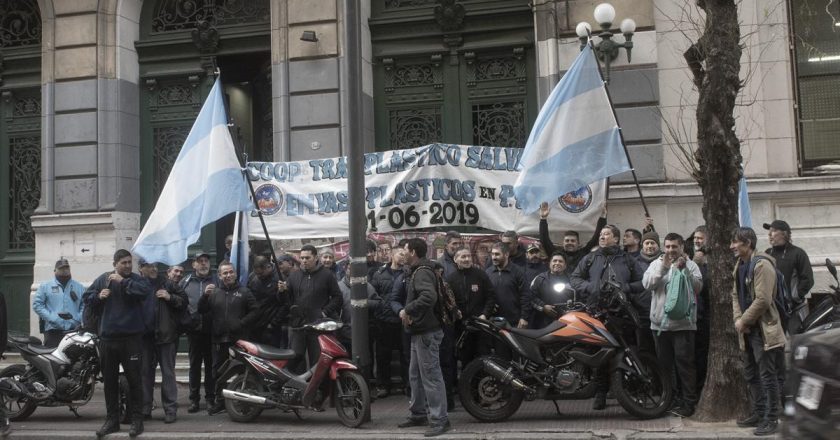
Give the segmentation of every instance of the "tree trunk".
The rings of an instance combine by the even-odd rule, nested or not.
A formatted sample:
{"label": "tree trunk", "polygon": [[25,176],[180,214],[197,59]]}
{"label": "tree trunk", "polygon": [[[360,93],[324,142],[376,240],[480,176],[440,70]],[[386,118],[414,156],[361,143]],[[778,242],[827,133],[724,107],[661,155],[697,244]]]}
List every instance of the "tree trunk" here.
{"label": "tree trunk", "polygon": [[738,183],[741,173],[740,143],[734,131],[735,121],[733,114],[736,97],[740,88],[739,74],[741,53],[737,6],[734,0],[698,0],[697,4],[706,14],[704,32],[699,41],[686,51],[685,56],[699,91],[699,98],[696,112],[698,136],[698,145],[695,156],[699,169],[694,176],[702,190],[703,200],[702,212],[709,234],[707,241],[709,268],[706,283],[710,283],[711,326],[708,374],[696,414],[697,419],[707,421],[722,421],[745,415],[748,411],[747,389],[742,373],[741,354],[734,325],[730,292],[733,286],[732,272],[734,260],[729,249],[731,233],[738,225]]}

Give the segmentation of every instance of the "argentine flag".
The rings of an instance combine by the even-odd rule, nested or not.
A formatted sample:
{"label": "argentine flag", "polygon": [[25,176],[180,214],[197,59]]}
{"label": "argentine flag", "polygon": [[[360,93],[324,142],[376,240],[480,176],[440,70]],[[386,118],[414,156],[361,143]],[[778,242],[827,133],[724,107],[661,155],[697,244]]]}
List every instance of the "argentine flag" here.
{"label": "argentine flag", "polygon": [[526,144],[520,163],[520,174],[513,189],[518,203],[523,212],[530,213],[537,210],[541,202],[548,202],[591,183],[631,169],[622,141],[621,135],[592,49],[588,44],[582,51],[554,89],[540,112]]}
{"label": "argentine flag", "polygon": [[249,190],[228,129],[220,79],[218,76],[175,162],[153,211],[142,230],[132,250],[136,254],[151,262],[158,262],[170,265],[179,264],[187,259],[187,247],[198,240],[202,227],[232,212],[253,209],[249,196]]}
{"label": "argentine flag", "polygon": [[749,197],[745,175],[742,174],[742,176],[739,181],[738,216],[739,214],[739,226],[752,228],[751,208],[750,205]]}

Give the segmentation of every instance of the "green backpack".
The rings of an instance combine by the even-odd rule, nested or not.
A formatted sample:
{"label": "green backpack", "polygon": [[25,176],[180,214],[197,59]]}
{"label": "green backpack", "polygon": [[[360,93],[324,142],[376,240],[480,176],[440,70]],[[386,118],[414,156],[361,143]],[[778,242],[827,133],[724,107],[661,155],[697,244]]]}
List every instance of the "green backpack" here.
{"label": "green backpack", "polygon": [[662,327],[664,327],[669,320],[681,320],[692,317],[696,307],[696,301],[690,281],[685,270],[677,270],[672,276],[670,281],[667,286]]}

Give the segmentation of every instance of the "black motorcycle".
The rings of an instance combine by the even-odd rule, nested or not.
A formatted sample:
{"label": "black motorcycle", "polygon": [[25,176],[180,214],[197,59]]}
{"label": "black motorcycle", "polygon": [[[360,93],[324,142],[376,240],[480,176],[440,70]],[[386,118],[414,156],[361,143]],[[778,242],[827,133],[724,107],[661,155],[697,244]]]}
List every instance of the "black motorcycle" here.
{"label": "black motorcycle", "polygon": [[835,285],[830,287],[831,291],[820,299],[807,314],[804,318],[801,318],[803,309],[809,304],[800,298],[798,304],[795,306],[788,325],[788,331],[791,336],[808,332],[840,318],[840,289],[838,286],[838,277],[837,270],[829,258],[826,258],[826,267],[835,279]]}
{"label": "black motorcycle", "polygon": [[[0,389],[5,395],[5,409],[10,420],[16,421],[26,420],[39,406],[54,407],[66,406],[79,418],[78,408],[88,403],[94,394],[96,383],[102,381],[100,370],[100,359],[97,343],[97,336],[92,333],[80,331],[66,334],[56,348],[44,347],[38,338],[9,336],[8,341],[9,347],[19,351],[28,364],[14,364],[0,371]],[[120,419],[122,423],[130,423],[130,416],[125,409],[129,389],[127,379],[121,374],[119,379],[120,395]]]}
{"label": "black motorcycle", "polygon": [[[624,340],[628,328],[637,328],[640,322],[637,313],[617,284],[607,282],[602,288],[602,303],[594,306],[572,303],[565,307],[554,305],[559,311],[559,317],[543,328],[535,330],[512,328],[503,317],[487,320],[471,317],[465,319],[466,330],[484,332],[508,348],[512,355],[510,360],[495,356],[482,356],[466,365],[459,381],[459,391],[462,404],[471,415],[482,422],[498,422],[506,419],[517,411],[523,400],[564,400],[593,398],[597,391],[596,376],[599,370],[606,370],[611,378],[616,399],[628,413],[643,419],[659,417],[670,407],[673,399],[671,384],[654,356],[639,352]],[[459,342],[459,348],[464,340],[463,336]]]}

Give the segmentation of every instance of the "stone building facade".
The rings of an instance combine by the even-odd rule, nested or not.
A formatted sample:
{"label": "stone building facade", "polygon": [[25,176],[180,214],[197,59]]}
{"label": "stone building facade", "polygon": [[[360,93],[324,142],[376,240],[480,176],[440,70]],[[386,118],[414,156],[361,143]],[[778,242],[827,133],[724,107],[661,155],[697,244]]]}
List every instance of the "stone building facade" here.
{"label": "stone building facade", "polygon": [[[574,30],[578,21],[591,21],[594,0],[362,0],[363,113],[347,111],[343,0],[6,0],[0,4],[0,167],[0,225],[0,286],[13,309],[12,328],[37,332],[37,320],[28,318],[30,295],[39,281],[51,277],[54,261],[60,256],[70,259],[75,277],[85,284],[110,267],[113,251],[131,246],[219,69],[241,145],[251,160],[298,160],[337,156],[346,152],[347,127],[361,126],[367,151],[412,147],[434,142],[522,147],[540,107],[580,49]],[[745,0],[740,9],[745,48],[742,75],[746,79],[737,121],[750,188],[754,226],[778,217],[791,223],[797,244],[808,250],[814,263],[837,255],[840,232],[840,178],[819,174],[818,167],[840,158],[840,54],[840,44],[831,32],[840,31],[840,10],[833,16],[817,1]],[[618,21],[629,16],[638,24],[630,63],[622,52],[612,66],[610,92],[657,229],[688,233],[701,221],[699,188],[692,182],[681,152],[692,145],[695,93],[682,54],[697,30],[700,12],[669,0],[614,0]],[[612,179],[608,216],[621,227],[640,227],[643,213],[629,175]],[[215,254],[220,247],[225,221],[204,232],[200,246]]]}

